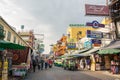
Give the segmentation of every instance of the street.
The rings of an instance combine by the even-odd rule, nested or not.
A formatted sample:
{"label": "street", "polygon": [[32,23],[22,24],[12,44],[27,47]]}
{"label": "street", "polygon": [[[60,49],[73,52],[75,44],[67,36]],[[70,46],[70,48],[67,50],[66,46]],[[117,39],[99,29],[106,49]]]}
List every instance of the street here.
{"label": "street", "polygon": [[113,76],[112,74],[112,76],[100,71],[94,71],[96,72],[90,71],[71,71],[65,70],[62,68],[57,67],[53,67],[53,68],[50,69],[50,68],[46,70],[41,70],[43,71],[39,70],[39,72],[36,68],[36,72],[32,72],[28,73],[28,74],[24,80],[120,80],[120,76],[119,79],[117,76]]}

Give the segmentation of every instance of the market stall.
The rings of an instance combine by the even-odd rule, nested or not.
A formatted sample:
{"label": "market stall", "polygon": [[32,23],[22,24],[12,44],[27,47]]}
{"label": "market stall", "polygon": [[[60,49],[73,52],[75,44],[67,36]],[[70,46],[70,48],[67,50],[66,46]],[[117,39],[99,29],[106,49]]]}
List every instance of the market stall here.
{"label": "market stall", "polygon": [[120,49],[106,49],[98,51],[99,55],[103,56],[102,59],[104,59],[104,64],[105,62],[104,67],[106,70],[110,70],[110,72],[114,73],[112,74],[116,74],[120,73],[120,69],[119,71],[120,67]]}

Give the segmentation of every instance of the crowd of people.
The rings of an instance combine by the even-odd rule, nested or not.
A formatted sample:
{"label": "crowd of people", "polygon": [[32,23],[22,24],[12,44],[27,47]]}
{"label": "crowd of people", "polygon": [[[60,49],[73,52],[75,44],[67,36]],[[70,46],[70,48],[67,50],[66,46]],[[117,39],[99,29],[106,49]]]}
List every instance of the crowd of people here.
{"label": "crowd of people", "polygon": [[42,58],[41,58],[38,56],[34,57],[32,57],[32,63],[31,61],[32,66],[31,66],[33,70],[33,72],[35,72],[37,67],[39,69],[37,70],[49,69],[47,68],[52,68],[53,62],[53,60],[51,59],[44,58],[46,59]]}

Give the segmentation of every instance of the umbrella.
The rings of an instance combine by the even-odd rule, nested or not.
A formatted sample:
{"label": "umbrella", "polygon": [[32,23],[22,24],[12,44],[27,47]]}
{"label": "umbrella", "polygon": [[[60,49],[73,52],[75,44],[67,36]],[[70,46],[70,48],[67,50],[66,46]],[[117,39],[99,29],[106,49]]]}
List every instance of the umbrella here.
{"label": "umbrella", "polygon": [[3,49],[12,49],[16,50],[21,49],[25,49],[25,46],[21,46],[21,45],[9,42],[2,40],[0,40],[0,48]]}

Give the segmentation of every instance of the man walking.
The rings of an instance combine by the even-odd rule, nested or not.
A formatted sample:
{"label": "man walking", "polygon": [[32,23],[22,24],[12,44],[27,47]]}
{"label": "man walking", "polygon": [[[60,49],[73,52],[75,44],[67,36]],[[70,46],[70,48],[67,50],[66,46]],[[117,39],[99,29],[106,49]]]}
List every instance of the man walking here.
{"label": "man walking", "polygon": [[36,60],[34,59],[32,60],[33,72],[35,72],[36,66]]}

